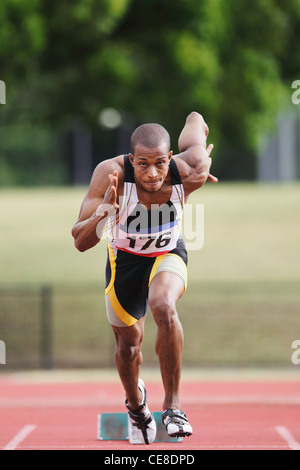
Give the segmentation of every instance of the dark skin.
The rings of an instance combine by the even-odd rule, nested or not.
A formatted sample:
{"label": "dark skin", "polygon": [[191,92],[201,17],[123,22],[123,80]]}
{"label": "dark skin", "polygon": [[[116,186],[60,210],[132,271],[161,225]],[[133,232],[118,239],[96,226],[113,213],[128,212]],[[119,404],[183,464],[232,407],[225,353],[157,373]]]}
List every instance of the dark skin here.
{"label": "dark skin", "polygon": [[[164,142],[151,150],[138,143],[129,158],[133,166],[139,202],[149,209],[152,204],[163,204],[169,201],[172,189],[169,162],[171,158],[175,159],[181,178],[187,201],[189,195],[209,181],[215,183],[219,180],[210,173],[212,145],[206,146],[208,127],[200,114],[193,112],[188,116],[178,142],[180,153],[173,157],[172,153]],[[159,360],[165,394],[161,409],[173,409],[180,408],[179,386],[180,384],[183,343],[183,331],[175,305],[184,292],[183,280],[171,272],[160,272],[154,276],[149,288],[149,306],[157,326],[157,334],[155,347]],[[93,247],[100,241],[101,235],[97,229],[99,223],[103,225],[107,217],[119,209],[118,200],[123,195],[124,177],[124,156],[122,155],[100,163],[94,172],[88,192],[82,204],[78,220],[72,229],[75,245],[79,251],[84,251]],[[112,327],[116,339],[115,362],[131,408],[135,409],[140,405],[141,397],[138,388],[139,369],[142,363],[141,349],[144,332],[144,317],[130,327]]]}

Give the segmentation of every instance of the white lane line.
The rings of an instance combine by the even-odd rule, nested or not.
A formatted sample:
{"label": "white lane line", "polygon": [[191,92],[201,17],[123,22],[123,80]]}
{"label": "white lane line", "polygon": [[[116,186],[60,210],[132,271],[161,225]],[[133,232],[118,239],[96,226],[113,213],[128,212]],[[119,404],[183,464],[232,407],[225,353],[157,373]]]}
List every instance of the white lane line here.
{"label": "white lane line", "polygon": [[25,425],[13,438],[2,450],[15,450],[21,442],[25,440],[28,435],[36,429],[36,425]]}
{"label": "white lane line", "polygon": [[284,426],[276,426],[275,429],[280,436],[286,441],[288,445],[291,450],[300,450],[300,445],[295,439],[288,429]]}

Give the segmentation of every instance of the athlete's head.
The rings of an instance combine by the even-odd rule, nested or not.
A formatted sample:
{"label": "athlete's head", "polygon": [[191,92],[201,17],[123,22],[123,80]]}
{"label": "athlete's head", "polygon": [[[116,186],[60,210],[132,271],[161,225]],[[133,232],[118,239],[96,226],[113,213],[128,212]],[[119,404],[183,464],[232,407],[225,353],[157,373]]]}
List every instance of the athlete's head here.
{"label": "athlete's head", "polygon": [[170,150],[170,136],[166,129],[161,125],[154,123],[148,123],[140,126],[134,131],[131,137],[131,149],[130,160],[134,168],[136,180],[141,185],[148,191],[158,191],[161,187],[168,173],[169,167],[169,162],[172,156],[172,152]]}
{"label": "athlete's head", "polygon": [[136,145],[138,144],[151,149],[159,147],[161,144],[165,144],[169,152],[170,148],[170,137],[168,131],[164,127],[159,124],[155,123],[148,123],[142,125],[135,129],[131,137],[131,143],[130,141],[131,148],[131,152],[134,156]]}

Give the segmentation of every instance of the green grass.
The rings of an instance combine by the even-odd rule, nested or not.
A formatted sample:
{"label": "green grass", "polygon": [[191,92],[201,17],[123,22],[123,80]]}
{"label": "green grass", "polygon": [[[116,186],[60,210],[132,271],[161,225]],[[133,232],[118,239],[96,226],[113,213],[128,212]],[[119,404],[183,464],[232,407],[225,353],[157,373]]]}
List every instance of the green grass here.
{"label": "green grass", "polygon": [[[191,365],[266,365],[291,366],[291,342],[300,337],[299,316],[300,295],[299,290],[300,266],[300,185],[288,185],[228,184],[220,183],[216,185],[209,184],[192,195],[189,202],[205,204],[205,241],[203,249],[189,252],[189,278],[188,289],[178,306],[185,333],[184,363]],[[39,286],[49,285],[53,286],[53,340],[55,365],[59,367],[113,365],[113,337],[106,319],[103,296],[104,270],[106,259],[106,244],[102,243],[85,253],[78,253],[74,247],[71,231],[87,187],[72,188],[18,189],[0,191],[0,204],[1,210],[0,281],[0,337],[7,334],[7,353],[14,351],[15,357],[23,355],[22,333],[33,324],[32,350],[38,351],[40,297],[38,293]],[[145,364],[158,364],[153,350],[156,330],[150,313],[147,320],[143,352]],[[9,287],[36,288],[35,300],[30,301],[27,295],[5,293]]]}
{"label": "green grass", "polygon": [[0,249],[2,261],[0,271],[1,284],[34,284],[53,283],[57,284],[96,280],[103,277],[103,262],[105,258],[105,245],[100,245],[95,249],[83,254],[76,252],[71,234],[71,229],[77,218],[81,202],[87,188],[67,189],[49,189],[41,189],[5,191],[0,192],[1,218],[1,237],[2,241]]}
{"label": "green grass", "polygon": [[[299,280],[300,262],[300,185],[282,186],[278,185],[226,184],[208,185],[192,195],[188,203],[203,203],[205,212],[205,241],[203,250],[189,252],[189,278],[193,280]],[[88,252],[80,253],[75,250],[71,233],[71,229],[77,218],[81,202],[85,194],[87,188],[80,187],[72,189],[52,189],[4,190],[0,191],[1,216],[0,275],[1,284],[30,284],[93,281],[104,279],[104,264],[106,256],[106,243],[101,243]]]}

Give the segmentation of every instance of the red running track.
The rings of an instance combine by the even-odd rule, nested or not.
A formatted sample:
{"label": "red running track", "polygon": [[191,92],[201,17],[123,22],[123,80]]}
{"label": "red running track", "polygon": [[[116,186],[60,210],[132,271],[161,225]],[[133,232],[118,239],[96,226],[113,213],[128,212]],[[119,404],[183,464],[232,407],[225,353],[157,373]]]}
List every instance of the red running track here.
{"label": "red running track", "polygon": [[[182,405],[194,429],[194,434],[180,443],[155,443],[149,446],[144,445],[134,446],[125,441],[97,441],[97,415],[103,412],[124,412],[124,392],[119,382],[59,383],[33,383],[17,380],[9,375],[0,375],[0,450],[7,450],[180,450],[300,450],[300,381],[232,381],[184,382],[181,387]],[[153,411],[161,411],[162,389],[160,382],[151,382],[146,382],[149,408]]]}

